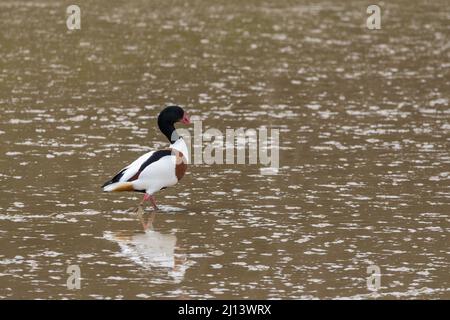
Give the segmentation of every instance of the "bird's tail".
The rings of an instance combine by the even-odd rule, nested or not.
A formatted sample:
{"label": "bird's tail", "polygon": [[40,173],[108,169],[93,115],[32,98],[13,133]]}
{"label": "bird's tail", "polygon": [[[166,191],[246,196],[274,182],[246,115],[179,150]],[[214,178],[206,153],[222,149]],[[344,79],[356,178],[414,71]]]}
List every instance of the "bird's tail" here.
{"label": "bird's tail", "polygon": [[116,183],[106,184],[102,186],[104,192],[113,192],[130,191],[134,191],[134,188],[132,182],[114,182]]}

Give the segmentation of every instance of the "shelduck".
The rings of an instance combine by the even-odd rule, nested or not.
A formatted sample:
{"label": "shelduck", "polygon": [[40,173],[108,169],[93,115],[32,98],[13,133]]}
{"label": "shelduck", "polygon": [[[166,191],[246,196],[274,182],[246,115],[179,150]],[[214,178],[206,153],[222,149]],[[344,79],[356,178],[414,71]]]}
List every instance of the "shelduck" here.
{"label": "shelduck", "polygon": [[117,173],[114,177],[102,185],[103,191],[108,192],[134,191],[144,193],[145,194],[136,211],[142,211],[145,201],[150,200],[155,210],[158,209],[154,195],[157,192],[168,187],[173,186],[181,180],[187,170],[188,148],[183,138],[177,134],[174,124],[178,122],[185,124],[190,124],[190,120],[188,114],[179,106],[169,106],[160,112],[158,119],[158,126],[161,132],[166,136],[170,143],[169,148],[155,151],[151,151],[143,155]]}

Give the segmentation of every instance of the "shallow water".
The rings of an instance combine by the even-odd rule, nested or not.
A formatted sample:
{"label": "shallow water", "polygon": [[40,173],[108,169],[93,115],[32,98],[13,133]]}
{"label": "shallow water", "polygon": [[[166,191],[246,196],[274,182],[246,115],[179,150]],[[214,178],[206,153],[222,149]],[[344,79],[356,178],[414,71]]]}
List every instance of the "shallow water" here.
{"label": "shallow water", "polygon": [[[337,298],[450,298],[449,221],[450,184],[449,31],[450,8],[447,1],[396,1],[382,6],[382,30],[370,31],[365,28],[367,4],[363,1],[275,1],[189,1],[98,1],[78,1],[82,11],[82,29],[71,33],[65,29],[65,7],[58,1],[0,1],[0,191],[0,298],[176,298],[252,298],[256,299]],[[152,229],[144,233],[139,220],[128,212],[140,199],[140,194],[103,194],[98,187],[116,171],[148,150],[168,146],[154,121],[161,106],[171,103],[181,104],[207,128],[257,128],[263,125],[280,130],[280,169],[277,175],[261,175],[261,165],[192,165],[180,184],[155,195],[164,212],[157,214]],[[381,289],[373,294],[367,287],[367,266],[376,265],[381,269]],[[66,288],[68,265],[79,265],[82,279],[79,291]]]}

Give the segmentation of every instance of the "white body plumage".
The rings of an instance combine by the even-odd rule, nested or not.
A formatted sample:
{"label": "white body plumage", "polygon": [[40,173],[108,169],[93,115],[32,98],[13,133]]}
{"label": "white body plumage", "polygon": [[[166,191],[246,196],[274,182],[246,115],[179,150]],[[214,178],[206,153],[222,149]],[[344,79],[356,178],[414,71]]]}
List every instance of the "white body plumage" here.
{"label": "white body plumage", "polygon": [[[170,149],[164,150],[152,151],[145,154],[140,157],[120,171],[118,175],[111,180],[111,183],[104,186],[103,190],[107,192],[116,191],[140,191],[151,195],[160,190],[177,184],[180,179],[184,175],[185,169],[180,171],[180,151],[184,159],[184,165],[187,166],[188,153],[187,146],[183,138],[179,138],[176,142],[170,145]],[[150,159],[150,163],[146,164]]]}

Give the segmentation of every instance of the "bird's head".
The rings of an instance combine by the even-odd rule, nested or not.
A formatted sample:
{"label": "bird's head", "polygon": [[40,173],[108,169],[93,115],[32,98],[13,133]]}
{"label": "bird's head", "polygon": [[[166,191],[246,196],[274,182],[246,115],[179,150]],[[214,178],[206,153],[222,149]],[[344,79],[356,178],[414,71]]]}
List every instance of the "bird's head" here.
{"label": "bird's head", "polygon": [[176,131],[174,125],[176,122],[180,122],[184,124],[191,124],[188,114],[179,106],[172,105],[167,107],[162,110],[158,117],[158,126],[161,131],[168,139],[172,144],[180,138],[180,137]]}
{"label": "bird's head", "polygon": [[158,118],[158,124],[162,125],[163,124],[173,125],[174,123],[179,122],[183,123],[184,124],[191,124],[190,119],[188,114],[180,106],[172,105],[174,106],[169,106],[163,109],[159,115]]}

